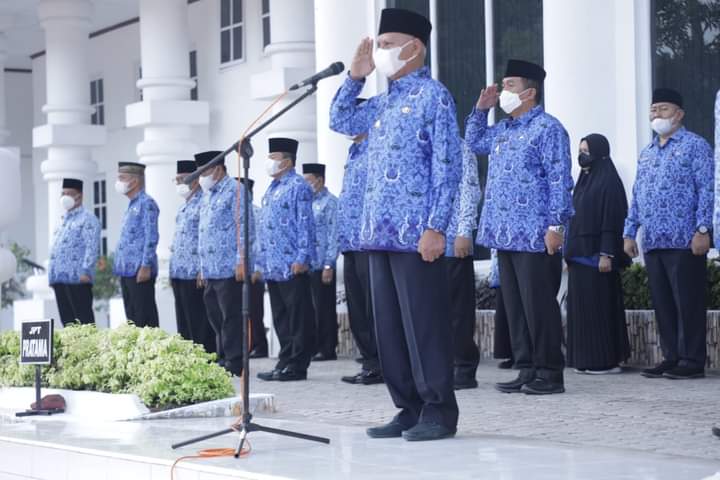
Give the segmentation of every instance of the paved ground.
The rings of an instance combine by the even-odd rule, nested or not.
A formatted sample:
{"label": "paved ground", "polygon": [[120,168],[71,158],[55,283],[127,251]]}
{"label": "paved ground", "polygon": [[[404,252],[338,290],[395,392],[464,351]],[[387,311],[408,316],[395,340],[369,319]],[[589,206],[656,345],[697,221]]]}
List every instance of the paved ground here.
{"label": "paved ground", "polygon": [[[613,376],[593,377],[566,372],[566,394],[545,397],[533,397],[520,394],[501,394],[492,388],[493,382],[514,378],[514,373],[497,369],[494,362],[481,364],[478,374],[479,389],[457,392],[460,409],[459,433],[463,435],[488,435],[566,443],[582,446],[609,447],[715,460],[720,460],[720,440],[712,436],[710,429],[714,422],[720,422],[720,376],[712,375],[702,380],[678,381],[645,379],[635,371]],[[352,359],[311,364],[308,381],[283,383],[259,381],[254,377],[257,372],[271,369],[275,361],[262,359],[251,362],[251,390],[256,393],[275,393],[279,409],[276,418],[313,420],[322,423],[349,426],[364,426],[385,422],[396,412],[384,385],[366,386],[347,385],[339,381],[340,376],[354,373],[360,368]]]}

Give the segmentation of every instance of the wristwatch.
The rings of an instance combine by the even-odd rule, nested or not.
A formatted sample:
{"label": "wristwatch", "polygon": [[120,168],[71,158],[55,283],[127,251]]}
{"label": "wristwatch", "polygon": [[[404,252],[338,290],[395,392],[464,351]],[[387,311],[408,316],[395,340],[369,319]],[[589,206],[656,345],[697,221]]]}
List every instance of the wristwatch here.
{"label": "wristwatch", "polygon": [[558,234],[560,235],[564,235],[565,231],[565,227],[562,225],[558,225],[554,226],[550,226],[549,225],[548,230]]}
{"label": "wristwatch", "polygon": [[706,226],[702,225],[697,228],[697,232],[703,235],[705,235],[709,233],[709,228]]}
{"label": "wristwatch", "polygon": [[332,270],[332,266],[328,265],[325,265],[323,269],[326,270]]}

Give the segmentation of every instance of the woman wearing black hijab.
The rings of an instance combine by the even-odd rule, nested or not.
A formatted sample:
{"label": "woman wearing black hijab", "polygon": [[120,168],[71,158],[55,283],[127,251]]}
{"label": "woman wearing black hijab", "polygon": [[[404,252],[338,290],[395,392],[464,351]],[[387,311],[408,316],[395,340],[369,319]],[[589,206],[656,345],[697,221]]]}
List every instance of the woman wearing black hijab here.
{"label": "woman wearing black hijab", "polygon": [[609,142],[603,135],[591,134],[581,140],[578,160],[582,170],[573,194],[575,214],[570,223],[565,254],[569,272],[568,285],[568,333],[567,350],[568,364],[574,367],[578,373],[601,374],[621,372],[619,365],[630,357],[630,350],[626,325],[620,271],[630,264],[630,259],[624,254],[622,237],[624,222],[628,208],[624,186],[611,159]]}

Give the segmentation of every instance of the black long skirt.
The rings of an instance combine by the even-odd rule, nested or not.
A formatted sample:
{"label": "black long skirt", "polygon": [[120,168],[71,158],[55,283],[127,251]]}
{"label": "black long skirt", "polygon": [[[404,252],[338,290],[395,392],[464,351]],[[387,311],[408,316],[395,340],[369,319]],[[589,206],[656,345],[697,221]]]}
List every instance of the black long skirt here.
{"label": "black long skirt", "polygon": [[620,273],[616,271],[608,273],[600,273],[597,268],[569,262],[568,268],[569,272],[567,306],[568,321],[567,326],[567,364],[578,369],[605,369],[614,367],[630,358],[630,349],[627,330]]}

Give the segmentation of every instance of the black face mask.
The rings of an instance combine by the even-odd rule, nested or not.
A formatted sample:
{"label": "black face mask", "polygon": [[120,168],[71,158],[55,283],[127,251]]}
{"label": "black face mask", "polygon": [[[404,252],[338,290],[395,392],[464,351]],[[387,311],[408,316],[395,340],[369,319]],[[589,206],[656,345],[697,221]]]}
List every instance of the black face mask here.
{"label": "black face mask", "polygon": [[593,157],[592,155],[581,152],[578,157],[578,162],[581,168],[586,168],[591,166],[593,162]]}

